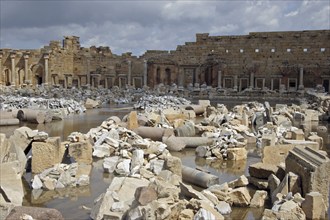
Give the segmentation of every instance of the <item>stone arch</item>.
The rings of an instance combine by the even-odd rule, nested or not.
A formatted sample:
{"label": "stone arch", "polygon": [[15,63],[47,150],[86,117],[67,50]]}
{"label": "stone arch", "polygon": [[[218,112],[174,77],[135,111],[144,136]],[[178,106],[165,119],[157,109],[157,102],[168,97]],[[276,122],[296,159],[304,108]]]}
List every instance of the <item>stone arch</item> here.
{"label": "stone arch", "polygon": [[44,72],[44,66],[40,64],[34,64],[36,65],[32,65],[31,69],[32,73],[32,84],[37,85],[38,85],[42,84],[43,80]]}
{"label": "stone arch", "polygon": [[3,72],[4,76],[4,85],[8,86],[11,85],[11,80],[12,78],[11,74],[11,70],[7,68],[5,68]]}
{"label": "stone arch", "polygon": [[161,72],[160,67],[157,67],[156,72],[156,85],[160,84],[161,82]]}

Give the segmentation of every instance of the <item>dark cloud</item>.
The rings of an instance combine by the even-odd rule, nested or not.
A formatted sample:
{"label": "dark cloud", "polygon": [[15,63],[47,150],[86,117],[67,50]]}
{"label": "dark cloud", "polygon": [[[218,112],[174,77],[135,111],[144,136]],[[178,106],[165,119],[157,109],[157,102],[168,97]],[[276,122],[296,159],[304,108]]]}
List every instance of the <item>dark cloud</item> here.
{"label": "dark cloud", "polygon": [[319,29],[330,29],[330,4],[328,0],[324,1],[237,1],[180,1],[110,1],[73,0],[69,1],[59,0],[53,1],[49,0],[41,1],[18,1],[13,0],[9,1],[0,1],[0,48],[40,48],[51,40],[62,40],[63,36],[71,35],[80,36],[81,44],[86,47],[93,45],[100,46],[110,46],[114,53],[118,54],[129,51],[137,55],[142,54],[147,49],[157,49],[170,50],[175,49],[177,45],[190,41],[194,41],[196,33],[208,32],[212,35],[227,35],[246,34],[253,31],[277,31]]}

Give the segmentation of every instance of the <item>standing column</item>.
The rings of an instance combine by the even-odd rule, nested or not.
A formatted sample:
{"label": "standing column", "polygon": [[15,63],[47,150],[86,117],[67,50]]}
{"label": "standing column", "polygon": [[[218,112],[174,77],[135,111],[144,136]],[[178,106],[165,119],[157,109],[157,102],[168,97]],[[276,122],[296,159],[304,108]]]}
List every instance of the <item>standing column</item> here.
{"label": "standing column", "polygon": [[128,85],[130,88],[131,84],[131,78],[132,64],[130,60],[128,60]]}
{"label": "standing column", "polygon": [[236,74],[234,77],[234,90],[237,91],[238,87],[238,77]]}
{"label": "standing column", "polygon": [[221,84],[222,78],[222,72],[220,69],[218,72],[218,80],[217,85],[220,90],[222,88]]}
{"label": "standing column", "polygon": [[11,61],[11,85],[15,85],[14,86],[16,85],[16,80],[15,65],[15,60],[16,54],[12,54],[10,55]]}
{"label": "standing column", "polygon": [[271,81],[271,90],[274,90],[274,78],[272,78]]}
{"label": "standing column", "polygon": [[78,79],[78,83],[77,87],[80,88],[81,88],[81,76],[78,76],[77,81]]}
{"label": "standing column", "polygon": [[251,72],[250,77],[250,88],[252,88],[253,90],[254,86],[254,74],[255,73]]}
{"label": "standing column", "polygon": [[148,68],[147,64],[147,60],[144,60],[144,73],[143,78],[144,82],[144,86],[147,86],[147,69],[148,71],[147,67]]}
{"label": "standing column", "polygon": [[181,67],[179,70],[178,85],[181,87],[183,87],[183,83],[184,79],[183,80],[184,76],[183,78],[184,73],[182,72],[184,71]]}
{"label": "standing column", "polygon": [[48,85],[48,64],[49,56],[50,55],[46,54],[44,56],[45,65],[44,63],[45,67],[44,74],[43,83],[46,85]]}
{"label": "standing column", "polygon": [[1,83],[5,84],[5,78],[3,77],[2,68],[2,55],[0,52],[0,84],[3,84]]}
{"label": "standing column", "polygon": [[27,83],[28,81],[28,62],[29,56],[30,55],[26,54],[24,56],[24,83]]}
{"label": "standing column", "polygon": [[300,67],[299,82],[299,88],[298,86],[299,90],[303,90],[304,89],[303,80],[303,67]]}
{"label": "standing column", "polygon": [[105,78],[105,89],[108,89],[108,79],[110,78],[106,77]]}
{"label": "standing column", "polygon": [[90,80],[91,77],[90,72],[90,61],[91,60],[87,59],[87,83],[89,87],[91,83]]}

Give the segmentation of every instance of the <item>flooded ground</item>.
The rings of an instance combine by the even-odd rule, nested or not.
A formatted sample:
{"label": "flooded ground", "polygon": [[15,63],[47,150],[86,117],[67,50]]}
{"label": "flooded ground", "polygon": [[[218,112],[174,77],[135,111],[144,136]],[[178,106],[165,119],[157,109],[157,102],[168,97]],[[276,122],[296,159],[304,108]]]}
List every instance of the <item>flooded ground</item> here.
{"label": "flooded ground", "polygon": [[[94,159],[89,186],[73,188],[51,191],[31,190],[28,183],[31,179],[31,173],[26,173],[24,181],[25,189],[26,193],[23,205],[53,208],[58,209],[63,215],[65,219],[89,219],[90,208],[93,206],[93,202],[100,194],[104,193],[113,179],[113,175],[104,173],[102,165],[103,160],[98,160]],[[38,125],[25,123],[20,125],[47,132],[51,136],[60,136],[63,142],[66,138],[71,132],[78,131],[86,134],[91,128],[99,126],[104,120],[111,116],[115,115],[121,118],[132,110],[131,106],[127,105],[116,105],[114,106],[105,106],[102,108],[89,110],[84,114],[71,116],[62,121],[57,121],[47,124]],[[173,155],[181,158],[183,164],[192,167],[200,167],[219,177],[220,184],[222,183],[233,180],[242,175],[248,175],[248,165],[258,162],[261,160],[255,146],[248,146],[248,159],[245,161],[220,161],[210,163],[202,158],[196,158],[194,149],[187,149],[182,152],[174,152]],[[242,219],[258,219],[262,216],[263,209],[257,208],[233,208],[232,214],[226,217],[227,220]],[[329,153],[330,145],[330,123],[324,123],[328,128],[328,134],[324,138],[325,148]],[[18,126],[10,126],[8,127],[0,127],[0,132],[10,136]],[[229,102],[225,103],[229,109],[236,104],[244,103],[242,102],[237,103]],[[311,123],[310,130],[312,131],[316,129],[317,125]]]}

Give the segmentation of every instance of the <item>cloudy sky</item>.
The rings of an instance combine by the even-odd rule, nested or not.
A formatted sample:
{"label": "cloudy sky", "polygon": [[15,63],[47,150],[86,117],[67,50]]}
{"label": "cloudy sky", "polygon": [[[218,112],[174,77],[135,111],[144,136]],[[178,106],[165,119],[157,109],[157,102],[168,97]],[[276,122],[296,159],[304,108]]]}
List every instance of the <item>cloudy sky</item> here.
{"label": "cloudy sky", "polygon": [[148,49],[172,50],[186,42],[195,41],[195,33],[209,33],[214,36],[219,35],[241,35],[257,31],[278,31],[299,30],[330,29],[330,0],[311,0],[307,1],[299,0],[259,0],[247,1],[233,0],[229,1],[221,0],[179,0],[175,1],[151,0],[146,1],[138,0],[66,0],[0,0],[0,48],[35,49],[48,44],[50,40],[62,40],[64,36],[72,35],[79,36],[81,45],[85,47],[94,46],[110,46],[113,53],[118,54],[130,51],[135,55],[141,55]]}

